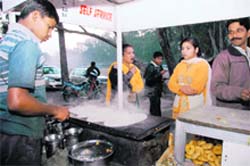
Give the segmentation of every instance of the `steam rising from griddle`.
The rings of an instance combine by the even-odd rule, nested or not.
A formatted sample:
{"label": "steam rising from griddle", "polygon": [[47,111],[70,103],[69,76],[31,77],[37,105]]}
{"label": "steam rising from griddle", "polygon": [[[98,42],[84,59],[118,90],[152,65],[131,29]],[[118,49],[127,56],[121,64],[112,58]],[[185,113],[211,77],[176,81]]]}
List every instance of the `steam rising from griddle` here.
{"label": "steam rising from griddle", "polygon": [[71,116],[78,119],[84,119],[84,120],[92,123],[103,124],[104,126],[113,127],[119,127],[131,125],[144,120],[147,118],[147,114],[143,111],[141,110],[133,104],[126,102],[124,102],[124,106],[123,110],[118,110],[118,108],[116,104],[110,105],[112,106],[107,106],[103,103],[99,103],[95,101],[91,101],[93,102],[83,103],[77,106],[73,107],[70,108]]}

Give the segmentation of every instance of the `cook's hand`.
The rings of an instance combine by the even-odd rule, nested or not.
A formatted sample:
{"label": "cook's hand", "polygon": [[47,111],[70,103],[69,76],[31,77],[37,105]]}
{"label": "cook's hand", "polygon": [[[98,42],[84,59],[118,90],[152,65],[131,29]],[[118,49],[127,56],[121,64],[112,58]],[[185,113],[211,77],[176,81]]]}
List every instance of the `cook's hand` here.
{"label": "cook's hand", "polygon": [[250,101],[250,89],[244,89],[243,91],[242,89],[241,95],[241,99],[245,101]]}
{"label": "cook's hand", "polygon": [[67,107],[63,107],[57,106],[53,117],[59,121],[63,121],[69,119],[70,113]]}
{"label": "cook's hand", "polygon": [[193,95],[197,93],[196,90],[192,89],[189,85],[183,85],[185,86],[181,86],[180,91],[186,95]]}

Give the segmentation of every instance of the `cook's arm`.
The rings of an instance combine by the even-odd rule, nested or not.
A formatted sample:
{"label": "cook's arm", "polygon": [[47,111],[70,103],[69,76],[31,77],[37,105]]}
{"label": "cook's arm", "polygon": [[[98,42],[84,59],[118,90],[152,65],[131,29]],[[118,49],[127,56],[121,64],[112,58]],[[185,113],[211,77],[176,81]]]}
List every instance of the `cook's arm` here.
{"label": "cook's arm", "polygon": [[68,118],[69,118],[69,110],[65,107],[63,107],[52,105],[47,104],[40,102],[32,96],[29,93],[27,89],[17,88],[10,88],[8,91],[8,99],[7,97],[8,102],[8,106],[9,110],[18,114],[29,116],[40,115],[52,115],[52,116],[60,121],[62,121]]}

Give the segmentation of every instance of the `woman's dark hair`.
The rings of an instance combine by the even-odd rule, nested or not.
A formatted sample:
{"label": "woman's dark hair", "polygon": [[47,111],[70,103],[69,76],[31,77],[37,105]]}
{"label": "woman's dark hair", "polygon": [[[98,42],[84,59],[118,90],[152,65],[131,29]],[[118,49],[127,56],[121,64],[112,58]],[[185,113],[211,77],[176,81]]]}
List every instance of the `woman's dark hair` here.
{"label": "woman's dark hair", "polygon": [[200,57],[201,55],[201,50],[199,46],[199,43],[197,39],[192,37],[189,37],[185,38],[181,41],[180,46],[181,49],[184,42],[188,42],[192,44],[195,49],[198,48],[198,51],[197,56]]}
{"label": "woman's dark hair", "polygon": [[239,22],[240,25],[245,27],[247,31],[248,30],[250,29],[250,19],[247,17],[244,18],[234,19],[227,21],[226,26],[228,30],[229,25],[235,22]]}
{"label": "woman's dark hair", "polygon": [[55,19],[55,20],[58,25],[59,21],[59,17],[55,8],[54,5],[47,0],[28,0],[25,5],[21,12],[19,19],[25,19],[31,12],[36,11],[36,10],[40,12],[42,17],[47,16],[47,17]]}
{"label": "woman's dark hair", "polygon": [[126,48],[130,47],[134,47],[132,45],[128,44],[123,44],[122,48],[122,52],[124,55],[124,53],[126,49]]}

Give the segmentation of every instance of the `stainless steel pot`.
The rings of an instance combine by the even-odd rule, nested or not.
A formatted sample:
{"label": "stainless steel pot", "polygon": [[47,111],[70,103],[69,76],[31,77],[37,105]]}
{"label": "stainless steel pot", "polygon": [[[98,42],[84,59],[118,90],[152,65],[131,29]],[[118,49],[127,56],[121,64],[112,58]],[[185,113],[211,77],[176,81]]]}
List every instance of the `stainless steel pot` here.
{"label": "stainless steel pot", "polygon": [[62,146],[63,141],[63,137],[62,135],[54,134],[50,134],[44,137],[45,146],[46,154],[47,158],[51,157],[56,152],[58,148]]}
{"label": "stainless steel pot", "polygon": [[69,121],[60,122],[53,118],[49,116],[46,116],[46,128],[45,133],[48,134],[55,133],[59,134],[63,134],[63,130],[67,128],[69,125]]}
{"label": "stainless steel pot", "polygon": [[83,130],[82,128],[78,128],[72,127],[64,131],[65,143],[68,148],[69,148],[79,142],[79,134],[81,134]]}
{"label": "stainless steel pot", "polygon": [[96,139],[97,140],[90,140],[82,142],[79,143],[72,146],[68,153],[69,161],[75,166],[107,166],[108,162],[109,162],[110,158],[114,152],[113,144],[109,142],[104,140],[100,140]]}

